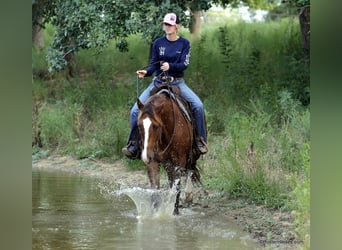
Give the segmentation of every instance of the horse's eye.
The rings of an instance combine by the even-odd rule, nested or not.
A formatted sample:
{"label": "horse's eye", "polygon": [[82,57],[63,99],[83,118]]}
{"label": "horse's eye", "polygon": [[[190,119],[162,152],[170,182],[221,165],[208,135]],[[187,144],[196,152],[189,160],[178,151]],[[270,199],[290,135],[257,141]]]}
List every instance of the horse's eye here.
{"label": "horse's eye", "polygon": [[153,130],[157,130],[158,129],[158,125],[154,124],[153,123],[152,128]]}

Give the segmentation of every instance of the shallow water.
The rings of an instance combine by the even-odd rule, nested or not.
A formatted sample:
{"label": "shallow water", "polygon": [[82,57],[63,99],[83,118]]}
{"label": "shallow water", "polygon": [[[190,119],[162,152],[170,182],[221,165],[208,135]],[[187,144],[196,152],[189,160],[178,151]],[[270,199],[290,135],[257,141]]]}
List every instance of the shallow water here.
{"label": "shallow water", "polygon": [[258,245],[232,221],[223,216],[212,211],[208,213],[205,209],[185,208],[180,210],[181,216],[172,216],[174,196],[171,191],[162,191],[158,193],[158,206],[150,206],[152,195],[154,191],[140,188],[123,188],[91,178],[56,172],[33,171],[32,176],[32,249],[183,249],[257,249]]}

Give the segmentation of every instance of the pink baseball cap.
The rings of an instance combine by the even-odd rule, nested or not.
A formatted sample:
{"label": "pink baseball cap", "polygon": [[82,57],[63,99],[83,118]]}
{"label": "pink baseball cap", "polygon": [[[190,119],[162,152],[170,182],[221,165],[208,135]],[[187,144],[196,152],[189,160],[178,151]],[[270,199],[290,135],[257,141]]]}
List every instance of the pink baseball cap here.
{"label": "pink baseball cap", "polygon": [[167,13],[169,14],[166,14],[162,23],[162,24],[166,24],[165,23],[173,26],[177,24],[176,21],[177,21],[177,17],[176,14],[172,13]]}

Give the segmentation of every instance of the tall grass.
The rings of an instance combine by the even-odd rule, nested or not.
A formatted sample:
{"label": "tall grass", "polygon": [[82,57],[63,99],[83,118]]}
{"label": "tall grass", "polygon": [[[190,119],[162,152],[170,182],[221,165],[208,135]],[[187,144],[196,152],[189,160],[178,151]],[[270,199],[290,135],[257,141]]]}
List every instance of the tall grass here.
{"label": "tall grass", "polygon": [[[191,63],[185,74],[186,82],[201,98],[205,106],[209,143],[209,152],[200,163],[203,173],[203,178],[207,187],[230,193],[232,197],[244,197],[255,204],[263,204],[269,207],[295,210],[297,216],[298,234],[302,237],[308,234],[310,179],[309,155],[310,151],[309,66],[304,56],[301,46],[298,20],[285,19],[279,22],[259,23],[238,23],[204,27],[202,36],[198,38],[193,37],[183,28],[179,33],[191,41]],[[116,50],[114,41],[100,55],[94,50],[80,51],[76,58],[75,78],[66,80],[63,73],[48,74],[45,60],[46,50],[32,50],[33,74],[33,137],[40,137],[43,148],[73,155],[79,158],[93,157],[117,159],[123,157],[120,150],[126,143],[129,130],[129,111],[138,96],[151,79],[137,80],[135,71],[148,65],[149,45],[143,42],[137,34],[129,38],[129,53],[122,53]],[[51,38],[51,26],[45,35],[47,43]],[[140,164],[130,163],[131,168],[141,168]]]}
{"label": "tall grass", "polygon": [[[277,208],[283,206],[288,193],[291,189],[287,180],[287,177],[295,173],[300,173],[306,171],[302,156],[303,152],[307,150],[306,145],[310,142],[308,125],[310,121],[309,110],[300,110],[292,111],[292,120],[286,120],[282,126],[274,126],[274,122],[271,114],[267,113],[260,103],[251,102],[249,106],[250,113],[232,110],[227,116],[224,136],[216,136],[211,138],[210,143],[213,152],[205,167],[205,173],[206,183],[210,186],[230,192],[235,197],[243,196],[258,204],[263,204],[269,207]],[[297,127],[301,124],[300,128]]]}
{"label": "tall grass", "polygon": [[34,93],[35,99],[45,101],[36,101],[35,104],[39,105],[38,110],[38,118],[36,126],[40,128],[43,145],[48,148],[72,154],[80,158],[91,157],[112,157],[116,158],[120,155],[122,146],[125,142],[125,137],[128,133],[127,121],[129,120],[128,113],[128,109],[125,104],[127,101],[126,91],[125,87],[114,85],[110,83],[98,83],[95,81],[82,82],[78,79],[72,83],[61,82],[55,83],[55,87],[46,87],[47,89],[52,88],[55,90],[47,100],[39,95],[46,95],[51,90],[42,91],[41,82],[32,82],[36,87]]}

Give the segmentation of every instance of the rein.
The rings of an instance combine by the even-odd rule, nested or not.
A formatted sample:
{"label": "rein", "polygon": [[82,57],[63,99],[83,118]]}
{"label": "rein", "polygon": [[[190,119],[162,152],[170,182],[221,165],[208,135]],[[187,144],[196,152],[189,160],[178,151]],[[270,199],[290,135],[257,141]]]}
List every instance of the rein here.
{"label": "rein", "polygon": [[[139,78],[137,74],[136,79],[136,90],[137,98],[139,98]],[[153,63],[152,63],[146,66],[141,68],[142,70],[146,69],[151,66],[159,63],[160,64],[161,64],[165,61],[158,61]]]}
{"label": "rein", "polygon": [[[167,89],[170,101],[171,101],[171,104],[173,116],[173,130],[172,135],[168,143],[168,144],[161,153],[158,154],[162,156],[167,150],[168,150],[172,143],[174,139],[176,131],[176,116],[174,108],[174,102],[172,97],[171,96],[171,92],[170,81],[167,77],[167,73],[166,72],[162,72],[159,76],[160,76],[163,74],[165,75],[167,80],[166,81]],[[156,143],[153,150],[155,152],[157,152],[156,146],[157,148],[158,144],[159,143]],[[160,134],[158,142],[161,141],[161,134]]]}
{"label": "rein", "polygon": [[164,150],[159,154],[162,155],[168,150],[168,149],[172,143],[175,135],[176,129],[176,116],[174,108],[174,102],[172,97],[171,96],[170,82],[167,80],[168,91],[169,93],[169,98],[171,102],[171,104],[173,115],[173,119],[174,117],[173,122],[174,120],[173,128],[173,132],[168,144]]}

